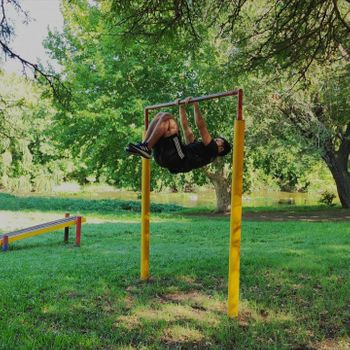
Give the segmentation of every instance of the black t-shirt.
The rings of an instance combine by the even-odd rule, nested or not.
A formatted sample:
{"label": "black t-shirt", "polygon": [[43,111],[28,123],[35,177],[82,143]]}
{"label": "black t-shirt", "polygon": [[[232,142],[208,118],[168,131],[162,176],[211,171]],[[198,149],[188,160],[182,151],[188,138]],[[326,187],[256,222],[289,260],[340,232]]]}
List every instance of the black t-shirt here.
{"label": "black t-shirt", "polygon": [[184,173],[204,166],[214,161],[217,156],[218,149],[215,141],[212,139],[210,143],[207,145],[200,141],[195,141],[187,145],[183,144],[178,134],[176,134],[169,137],[160,139],[154,147],[154,152],[153,152],[156,163],[162,167],[167,168],[172,173]]}
{"label": "black t-shirt", "polygon": [[202,167],[214,161],[217,156],[218,151],[216,143],[213,138],[208,145],[204,145],[204,143],[200,141],[195,141],[192,143],[186,145],[182,145],[182,149],[185,156],[184,158],[178,161],[176,165],[168,169],[173,173],[179,173],[188,172],[194,169]]}

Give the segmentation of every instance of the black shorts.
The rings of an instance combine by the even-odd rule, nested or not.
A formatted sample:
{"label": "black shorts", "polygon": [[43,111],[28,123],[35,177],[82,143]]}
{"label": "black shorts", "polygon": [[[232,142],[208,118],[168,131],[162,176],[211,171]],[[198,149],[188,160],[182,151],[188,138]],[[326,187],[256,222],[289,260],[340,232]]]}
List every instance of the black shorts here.
{"label": "black shorts", "polygon": [[154,158],[158,165],[162,167],[168,168],[169,170],[178,168],[185,159],[185,154],[183,150],[183,146],[178,134],[176,134],[169,137],[161,138],[154,147]]}

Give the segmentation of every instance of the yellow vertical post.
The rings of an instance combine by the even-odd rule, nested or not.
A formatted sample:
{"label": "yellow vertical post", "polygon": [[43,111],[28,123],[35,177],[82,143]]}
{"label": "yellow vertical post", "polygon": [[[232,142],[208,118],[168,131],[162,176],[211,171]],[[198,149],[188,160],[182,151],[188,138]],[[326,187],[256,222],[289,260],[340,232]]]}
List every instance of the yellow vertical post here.
{"label": "yellow vertical post", "polygon": [[[145,280],[149,279],[149,271],[150,231],[150,160],[148,159],[142,158],[142,192],[141,215],[141,276],[141,280]],[[145,128],[147,131],[148,125],[148,112],[149,111],[145,110]]]}
{"label": "yellow vertical post", "polygon": [[244,135],[245,123],[242,117],[242,103],[243,91],[239,89],[238,100],[238,116],[234,126],[234,145],[232,171],[231,200],[230,236],[229,259],[228,293],[228,317],[237,317],[239,308],[239,295],[240,273],[240,250],[241,232],[242,210],[243,169],[244,151]]}

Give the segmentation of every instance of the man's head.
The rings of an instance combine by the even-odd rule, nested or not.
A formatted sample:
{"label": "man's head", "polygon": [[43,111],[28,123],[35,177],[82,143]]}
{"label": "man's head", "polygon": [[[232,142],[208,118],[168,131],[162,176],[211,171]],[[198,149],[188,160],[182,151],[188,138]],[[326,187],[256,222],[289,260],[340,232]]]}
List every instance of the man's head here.
{"label": "man's head", "polygon": [[221,137],[218,137],[214,139],[218,148],[218,156],[224,156],[228,154],[231,150],[231,145],[225,138]]}

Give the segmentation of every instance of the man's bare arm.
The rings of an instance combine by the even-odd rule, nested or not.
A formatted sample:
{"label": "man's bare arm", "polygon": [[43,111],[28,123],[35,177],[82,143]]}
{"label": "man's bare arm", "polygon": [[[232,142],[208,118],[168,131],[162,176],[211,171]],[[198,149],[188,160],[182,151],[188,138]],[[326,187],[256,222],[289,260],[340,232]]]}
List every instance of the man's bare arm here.
{"label": "man's bare arm", "polygon": [[199,108],[199,104],[196,102],[192,105],[194,105],[194,113],[195,121],[197,128],[198,128],[201,135],[202,141],[205,144],[203,145],[207,145],[211,142],[212,138],[209,132],[208,132],[206,123],[202,116]]}
{"label": "man's bare arm", "polygon": [[186,105],[180,105],[179,108],[179,112],[182,129],[184,134],[185,142],[187,144],[194,142],[194,135],[191,128],[189,126],[186,111],[185,109],[188,102],[190,98],[189,97],[187,103],[184,104]]}

